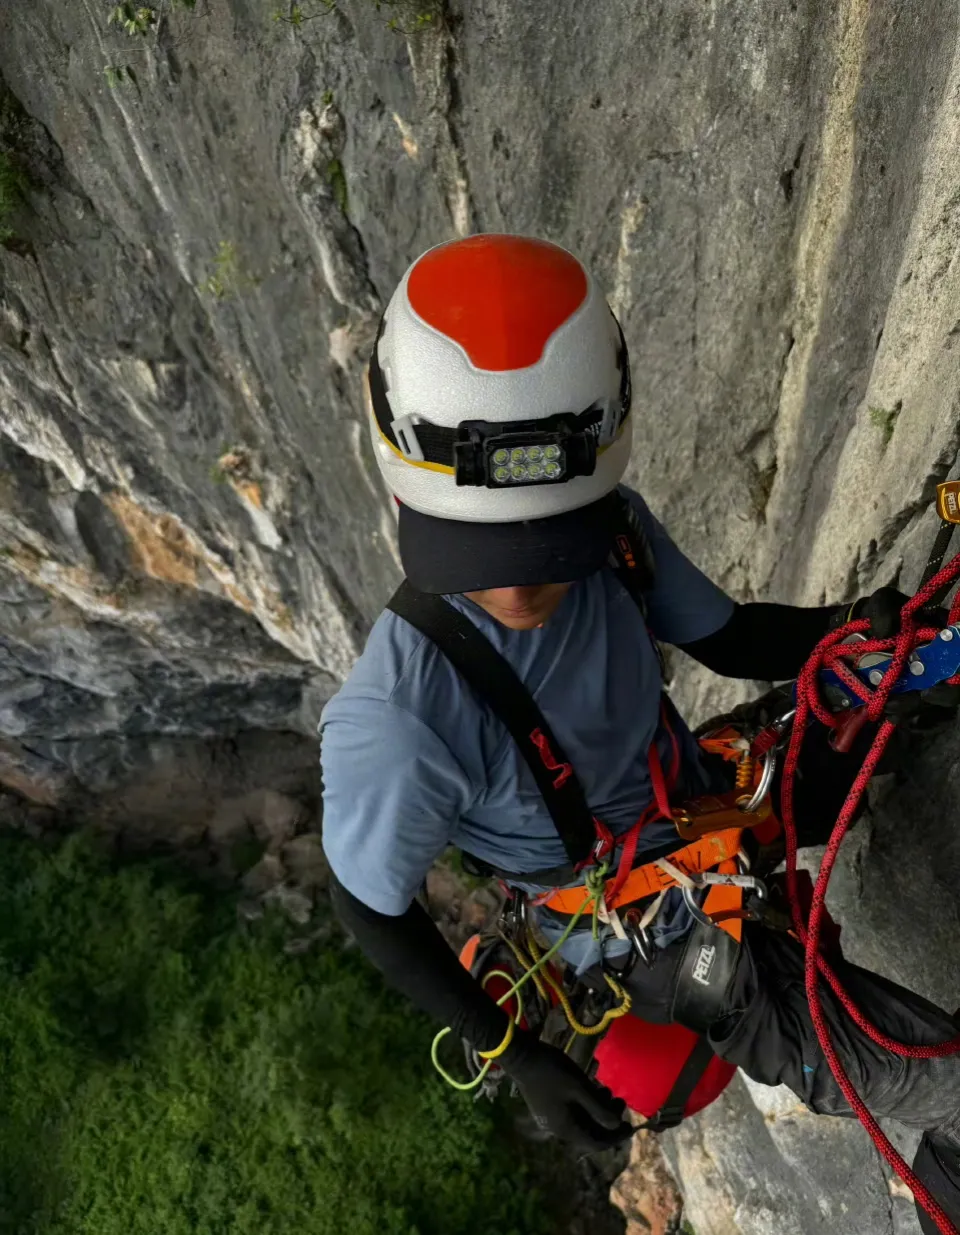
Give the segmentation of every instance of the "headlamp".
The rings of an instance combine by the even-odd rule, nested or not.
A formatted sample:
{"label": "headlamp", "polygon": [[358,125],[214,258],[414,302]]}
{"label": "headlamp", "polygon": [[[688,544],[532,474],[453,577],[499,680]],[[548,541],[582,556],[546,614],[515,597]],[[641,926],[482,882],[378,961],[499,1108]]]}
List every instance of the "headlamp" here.
{"label": "headlamp", "polygon": [[461,422],[457,429],[457,439],[454,446],[456,484],[499,488],[562,483],[574,477],[591,475],[595,471],[597,454],[596,436],[590,430],[577,428],[578,417],[570,414],[559,414],[542,420],[502,423],[475,420]]}

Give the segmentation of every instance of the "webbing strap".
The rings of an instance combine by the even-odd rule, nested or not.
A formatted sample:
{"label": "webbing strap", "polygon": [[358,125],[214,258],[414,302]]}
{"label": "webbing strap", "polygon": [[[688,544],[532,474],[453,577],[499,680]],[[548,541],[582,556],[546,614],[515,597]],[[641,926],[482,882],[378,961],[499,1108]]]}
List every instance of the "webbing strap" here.
{"label": "webbing strap", "polygon": [[533,697],[512,668],[477,627],[464,615],[456,610],[441,596],[418,592],[405,580],[386,606],[431,639],[483,701],[487,703],[509,731],[530,768],[571,862],[579,865],[590,855],[596,839],[596,828],[580,782]]}
{"label": "webbing strap", "polygon": [[[733,827],[707,834],[690,844],[670,852],[670,864],[683,875],[693,875],[710,870],[738,854],[742,841],[744,827]],[[655,860],[632,869],[617,893],[613,896],[614,879],[607,881],[604,888],[604,899],[608,909],[616,909],[658,894],[662,889],[677,886],[679,881]],[[573,888],[556,888],[537,900],[537,904],[557,913],[569,915],[575,913],[582,903],[588,890],[584,884]]]}
{"label": "webbing strap", "polygon": [[641,1126],[646,1130],[657,1133],[669,1130],[679,1125],[683,1118],[687,1105],[710,1063],[715,1057],[715,1053],[706,1037],[700,1036],[696,1041],[688,1057],[676,1078],[670,1093],[664,1103],[654,1116]]}
{"label": "webbing strap", "polygon": [[661,722],[670,736],[672,751],[669,780],[664,774],[657,746],[657,735],[655,734],[648,751],[648,760],[654,800],[648,807],[622,840],[623,846],[617,874],[608,892],[610,903],[615,903],[633,867],[642,830],[652,819],[663,818],[672,821],[674,817],[670,802],[670,795],[676,787],[680,769],[679,745],[667,714],[666,705],[661,703]]}

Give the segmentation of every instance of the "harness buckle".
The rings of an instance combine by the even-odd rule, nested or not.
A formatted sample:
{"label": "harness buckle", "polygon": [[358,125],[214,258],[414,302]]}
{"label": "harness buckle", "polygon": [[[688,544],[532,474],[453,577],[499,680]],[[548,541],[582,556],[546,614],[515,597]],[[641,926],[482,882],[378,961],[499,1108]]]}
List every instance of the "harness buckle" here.
{"label": "harness buckle", "polygon": [[610,829],[598,819],[594,818],[594,823],[597,839],[591,852],[593,862],[600,864],[615,847],[616,841]]}

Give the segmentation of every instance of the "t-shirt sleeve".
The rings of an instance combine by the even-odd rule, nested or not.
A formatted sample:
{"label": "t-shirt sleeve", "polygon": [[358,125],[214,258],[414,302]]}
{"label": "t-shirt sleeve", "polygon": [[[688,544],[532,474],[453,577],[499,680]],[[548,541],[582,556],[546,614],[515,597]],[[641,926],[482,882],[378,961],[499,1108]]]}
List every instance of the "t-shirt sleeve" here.
{"label": "t-shirt sleeve", "polygon": [[623,492],[638,513],[649,538],[655,562],[655,580],[648,597],[648,623],[655,637],[662,642],[680,645],[708,637],[723,627],[730,619],[734,610],[734,601],[685,556],[636,492],[624,487]]}
{"label": "t-shirt sleeve", "polygon": [[343,696],[334,698],[325,710],[320,725],[323,783],[323,842],[326,856],[337,878],[355,897],[378,912],[395,916],[407,910],[433,862],[447,845],[455,823],[468,808],[475,795],[462,767],[439,736],[419,718],[386,700],[366,697]]}

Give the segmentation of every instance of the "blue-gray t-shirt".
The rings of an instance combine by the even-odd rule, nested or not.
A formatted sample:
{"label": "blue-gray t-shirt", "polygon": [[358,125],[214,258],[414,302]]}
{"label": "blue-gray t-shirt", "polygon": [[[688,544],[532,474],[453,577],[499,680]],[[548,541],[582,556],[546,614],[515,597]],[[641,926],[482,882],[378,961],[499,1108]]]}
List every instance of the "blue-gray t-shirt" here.
{"label": "blue-gray t-shirt", "polygon": [[[397,615],[387,610],[376,621],[365,648],[343,686],[324,708],[320,724],[324,795],[323,840],[329,863],[340,882],[361,901],[382,914],[399,915],[408,908],[434,860],[452,844],[505,871],[528,872],[564,865],[568,857],[532,775],[510,735],[432,643]],[[519,632],[502,626],[464,595],[446,598],[486,635],[529,689],[575,769],[592,812],[617,834],[631,827],[652,799],[647,753],[655,735],[666,764],[670,742],[660,723],[661,672],[654,639],[684,645],[720,630],[733,613],[733,601],[686,558],[635,492],[622,487],[621,492],[634,504],[648,533],[655,558],[655,582],[648,596],[648,631],[633,600],[607,568],[573,585],[543,627]],[[693,737],[682,723],[677,726],[688,793],[706,789]],[[643,830],[640,849],[661,842],[673,825],[660,823]],[[582,949],[564,949],[569,960],[583,962]]]}

